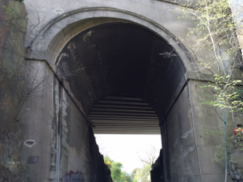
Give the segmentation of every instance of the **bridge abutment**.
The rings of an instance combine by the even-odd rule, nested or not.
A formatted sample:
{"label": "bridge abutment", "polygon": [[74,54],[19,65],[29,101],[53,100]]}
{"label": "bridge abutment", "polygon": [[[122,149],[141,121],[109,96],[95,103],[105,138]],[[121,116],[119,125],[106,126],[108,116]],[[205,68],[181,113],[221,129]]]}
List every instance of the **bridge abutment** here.
{"label": "bridge abutment", "polygon": [[[105,2],[99,1],[72,4],[68,2],[61,3],[57,0],[48,5],[45,0],[34,3],[26,0],[26,5],[29,16],[24,50],[23,37],[25,33],[25,18],[19,19],[18,31],[14,31],[13,24],[1,28],[3,46],[0,50],[2,57],[2,63],[0,69],[0,108],[1,124],[0,135],[3,142],[0,145],[1,162],[0,167],[0,179],[21,180],[40,182],[46,181],[70,181],[71,176],[76,176],[78,180],[89,182],[111,182],[109,171],[105,165],[96,143],[93,131],[111,133],[152,133],[161,132],[163,148],[161,155],[161,181],[166,182],[193,181],[194,182],[223,181],[225,176],[225,167],[224,160],[215,162],[225,148],[223,138],[219,136],[205,134],[205,130],[223,132],[222,111],[202,104],[202,102],[212,96],[210,90],[200,88],[213,79],[205,72],[198,74],[198,67],[195,61],[196,57],[204,58],[211,53],[204,50],[197,54],[192,56],[186,48],[191,42],[180,43],[179,39],[186,36],[188,26],[193,28],[194,22],[190,20],[181,21],[177,19],[181,12],[170,13],[180,6],[171,2],[149,1],[136,2],[124,1]],[[114,97],[112,102],[106,99],[98,109],[105,110],[109,107],[111,113],[92,110],[94,105],[108,96]],[[18,12],[22,12],[21,16],[25,17],[25,11],[22,3],[14,2]],[[134,107],[138,108],[145,103],[147,108],[136,112]],[[124,98],[125,111],[117,104]],[[142,99],[131,104],[131,97]],[[231,114],[226,112],[226,119],[231,121]],[[15,39],[15,44],[9,43],[11,39]],[[119,107],[115,112],[111,106]],[[8,1],[0,1],[6,5]],[[132,5],[138,5],[136,10]],[[5,15],[0,15],[4,21]],[[95,119],[91,117],[93,111]],[[151,118],[154,122],[148,123]]]}

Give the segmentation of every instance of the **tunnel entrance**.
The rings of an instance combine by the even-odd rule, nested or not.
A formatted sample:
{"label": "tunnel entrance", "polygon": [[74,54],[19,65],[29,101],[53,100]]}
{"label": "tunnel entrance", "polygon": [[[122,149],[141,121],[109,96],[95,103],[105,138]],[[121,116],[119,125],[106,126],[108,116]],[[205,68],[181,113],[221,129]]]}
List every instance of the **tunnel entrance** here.
{"label": "tunnel entrance", "polygon": [[[128,100],[132,100],[136,102],[142,102],[150,104],[148,110],[142,110],[145,108],[139,108],[140,116],[145,115],[152,118],[150,128],[156,125],[159,126],[159,122],[154,118],[156,114],[161,121],[165,118],[173,104],[185,81],[184,75],[185,69],[183,64],[176,52],[166,41],[154,33],[147,29],[138,25],[129,23],[108,23],[99,25],[84,31],[72,38],[66,45],[60,53],[57,59],[56,64],[59,76],[64,78],[64,81],[83,108],[85,115],[90,117],[97,126],[94,130],[98,132],[98,124],[94,117],[97,119],[99,111],[96,110],[101,109],[98,103],[107,102],[113,99],[117,101],[124,102],[129,105]],[[141,127],[143,122],[135,122],[138,124],[133,126]],[[152,129],[158,134],[158,129]],[[110,105],[114,110],[115,105]],[[121,109],[123,102],[118,109]],[[147,124],[147,128],[149,133],[149,128]],[[152,107],[155,112],[151,111]],[[137,98],[142,99],[138,101]],[[150,113],[146,115],[145,112]],[[145,117],[142,119],[149,119]]]}
{"label": "tunnel entrance", "polygon": [[65,46],[60,53],[55,63],[58,76],[62,78],[62,83],[74,100],[85,118],[92,123],[93,131],[100,134],[114,133],[125,134],[155,134],[160,133],[163,140],[163,151],[160,155],[161,165],[164,177],[167,181],[196,180],[194,174],[199,174],[199,170],[194,133],[192,129],[193,124],[188,84],[185,76],[186,70],[181,60],[176,51],[166,40],[144,27],[131,23],[106,23],[88,29],[73,37]]}

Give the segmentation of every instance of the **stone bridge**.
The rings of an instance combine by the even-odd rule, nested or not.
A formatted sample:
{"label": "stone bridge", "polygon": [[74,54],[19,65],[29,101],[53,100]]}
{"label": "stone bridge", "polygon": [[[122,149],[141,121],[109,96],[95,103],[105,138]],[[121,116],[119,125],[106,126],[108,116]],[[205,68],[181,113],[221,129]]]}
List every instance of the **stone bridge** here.
{"label": "stone bridge", "polygon": [[[212,53],[205,50],[198,51],[195,55],[191,55],[188,46],[192,42],[180,41],[187,36],[188,28],[194,27],[196,23],[189,18],[177,19],[183,14],[180,10],[185,1],[159,0],[56,0],[41,0],[37,1],[27,0],[22,3],[14,1],[1,0],[1,6],[11,7],[17,12],[21,13],[21,18],[5,26],[1,25],[1,53],[4,69],[0,68],[0,96],[1,136],[3,141],[0,146],[0,153],[3,161],[0,166],[0,181],[9,177],[12,181],[55,182],[69,181],[102,182],[110,181],[109,173],[100,154],[93,133],[112,134],[161,134],[163,148],[160,157],[160,167],[158,181],[169,182],[222,182],[225,178],[225,162],[215,162],[216,154],[224,148],[224,143],[215,138],[204,140],[201,136],[205,129],[222,130],[223,123],[213,109],[208,106],[201,105],[199,100],[209,93],[202,93],[200,87],[212,79],[207,72],[197,73],[199,68],[195,61],[199,58],[206,60]],[[7,21],[8,17],[2,9],[1,19]]]}

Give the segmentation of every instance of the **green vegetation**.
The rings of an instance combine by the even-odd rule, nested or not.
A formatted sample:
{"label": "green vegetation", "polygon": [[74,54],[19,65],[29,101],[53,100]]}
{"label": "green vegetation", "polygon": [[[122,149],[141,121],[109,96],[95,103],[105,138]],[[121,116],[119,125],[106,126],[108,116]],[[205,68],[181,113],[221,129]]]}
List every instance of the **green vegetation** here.
{"label": "green vegetation", "polygon": [[[211,91],[213,97],[206,101],[203,101],[202,104],[210,105],[211,106],[222,109],[228,109],[239,117],[242,117],[243,106],[242,93],[242,88],[236,86],[241,84],[242,80],[237,79],[236,72],[239,68],[243,66],[242,58],[240,54],[240,46],[237,39],[237,31],[243,27],[236,27],[237,22],[234,22],[232,16],[238,16],[236,15],[232,15],[228,0],[217,0],[213,1],[209,0],[199,0],[198,4],[194,5],[196,9],[183,8],[184,17],[188,18],[191,17],[194,22],[197,22],[195,28],[189,28],[188,31],[187,38],[183,40],[192,42],[191,46],[188,46],[190,53],[194,55],[199,52],[206,50],[211,54],[204,57],[196,57],[198,71],[196,70],[197,73],[204,73],[211,74],[213,81],[200,88],[205,88]],[[193,5],[188,3],[187,6],[191,6]]]}
{"label": "green vegetation", "polygon": [[[206,129],[200,136],[202,140],[219,141],[215,145],[220,144],[225,136],[226,136],[226,153],[223,149],[217,153],[215,161],[218,162],[226,159],[225,156],[230,159],[232,153],[236,150],[242,150],[243,135],[239,133],[235,135],[233,132],[235,128],[239,127],[238,124],[242,123],[243,115],[243,103],[242,72],[243,64],[240,45],[238,41],[239,32],[242,32],[242,24],[236,21],[238,16],[243,14],[239,8],[238,12],[232,12],[230,6],[230,1],[226,0],[198,0],[197,4],[186,3],[184,8],[180,9],[184,14],[178,18],[191,18],[195,25],[193,28],[189,28],[188,31],[187,37],[181,41],[190,42],[190,46],[187,47],[191,55],[193,55],[196,61],[195,66],[195,73],[198,75],[206,74],[211,75],[211,82],[209,82],[200,87],[203,96],[198,96],[202,105],[211,106],[217,114],[221,121],[226,124],[226,128],[218,129]],[[198,56],[194,55],[201,55],[206,52],[210,53],[208,55]],[[216,136],[221,140],[214,140]],[[207,95],[204,93],[210,93]]]}
{"label": "green vegetation", "polygon": [[131,176],[132,176],[133,180],[133,182],[148,182],[152,181],[150,179],[150,175],[151,165],[149,164],[145,164],[142,168],[138,168],[134,169]]}
{"label": "green vegetation", "polygon": [[122,164],[120,162],[116,162],[111,159],[107,156],[105,156],[104,159],[105,164],[107,165],[111,172],[111,176],[114,182],[132,182],[132,180],[131,176],[124,171],[122,171]]}

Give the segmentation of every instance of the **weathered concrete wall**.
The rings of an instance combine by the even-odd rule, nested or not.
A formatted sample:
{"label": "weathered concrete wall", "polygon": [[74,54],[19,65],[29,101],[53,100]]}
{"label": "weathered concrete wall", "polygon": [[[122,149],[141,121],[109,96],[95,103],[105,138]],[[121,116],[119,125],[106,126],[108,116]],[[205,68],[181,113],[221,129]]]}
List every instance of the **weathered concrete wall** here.
{"label": "weathered concrete wall", "polygon": [[[209,90],[200,87],[208,83],[202,80],[189,80],[188,83],[180,94],[180,96],[173,106],[169,113],[166,117],[164,122],[162,122],[161,129],[163,141],[163,160],[164,158],[163,172],[165,177],[165,181],[206,181],[224,181],[225,177],[225,169],[224,150],[225,148],[222,135],[223,129],[222,110],[215,110],[214,108],[207,105],[202,105],[203,102],[209,99],[212,94],[210,90]],[[233,117],[225,110],[225,115],[228,126]],[[231,181],[231,177],[228,175],[227,181]],[[232,129],[226,132],[232,133]]]}
{"label": "weathered concrete wall", "polygon": [[[81,2],[77,1],[74,1],[71,3],[67,1],[54,0],[51,3],[45,0],[41,0],[34,3],[30,0],[26,0],[25,2],[29,16],[28,15],[29,20],[28,31],[26,39],[26,45],[28,45],[35,36],[38,36],[38,33],[43,29],[45,25],[55,22],[54,29],[48,34],[50,35],[56,33],[71,23],[73,23],[83,19],[84,16],[88,15],[92,18],[95,18],[101,12],[103,12],[103,18],[108,17],[112,18],[128,19],[130,14],[136,14],[147,19],[149,19],[161,25],[178,37],[184,37],[187,30],[188,26],[193,25],[193,22],[186,20],[179,20],[178,17],[182,13],[178,12],[171,12],[177,7],[176,3],[174,6],[170,1],[153,1],[145,0],[139,1],[135,0],[131,1],[127,0],[121,1],[116,0],[114,1],[110,1],[94,0],[90,1],[86,0]],[[86,14],[78,13],[72,13],[84,9],[82,8],[86,8]],[[62,18],[62,22],[56,22],[55,19],[61,16]],[[31,29],[34,25],[38,25],[35,29]],[[90,7],[94,11],[88,11]],[[118,10],[119,14],[115,15]],[[132,19],[136,22],[135,18]],[[100,9],[101,6],[104,9]],[[111,15],[110,12],[114,12]],[[65,17],[62,15],[66,14]]]}
{"label": "weathered concrete wall", "polygon": [[186,85],[175,104],[162,124],[162,136],[163,140],[164,156],[163,156],[165,161],[164,165],[165,181],[177,182],[180,181],[204,181],[201,178],[200,168],[197,154],[198,152],[197,145],[195,139],[193,115],[191,107],[189,89],[188,85]]}
{"label": "weathered concrete wall", "polygon": [[96,25],[107,22],[122,22],[127,21],[144,26],[145,27],[159,35],[169,42],[176,50],[179,55],[182,59],[187,69],[192,70],[193,65],[190,62],[190,56],[183,45],[178,42],[175,38],[185,37],[187,32],[188,27],[192,27],[195,23],[190,20],[179,20],[178,17],[183,13],[179,11],[172,11],[180,7],[171,3],[159,1],[151,1],[147,0],[139,1],[88,1],[76,2],[70,3],[66,1],[61,2],[57,0],[51,3],[43,1],[35,2],[27,0],[25,2],[29,15],[28,32],[26,38],[26,45],[29,49],[27,56],[28,58],[43,59],[47,60],[52,67],[60,51],[70,39],[82,31]]}
{"label": "weathered concrete wall", "polygon": [[[214,108],[207,105],[202,105],[202,102],[208,101],[212,96],[212,90],[200,88],[204,85],[208,84],[207,82],[197,81],[189,81],[191,101],[193,108],[194,128],[195,136],[195,140],[197,144],[199,163],[203,181],[224,181],[225,177],[225,150],[224,135],[223,114],[223,110]],[[225,109],[224,111],[226,126],[227,156],[227,181],[231,181],[238,178],[238,180],[242,179],[242,171],[240,161],[242,155],[237,146],[241,145],[242,141],[236,143],[237,136],[234,135],[233,132],[234,127],[232,114],[229,110]],[[243,124],[242,121],[237,119],[238,118],[234,116],[236,124]]]}
{"label": "weathered concrete wall", "polygon": [[19,160],[22,135],[21,131],[19,127],[18,118],[24,100],[25,92],[25,84],[23,80],[25,73],[25,65],[24,56],[25,52],[24,45],[24,38],[27,20],[26,19],[27,14],[24,5],[19,2],[11,0],[2,0],[0,3],[0,181],[22,181],[26,180],[24,167],[20,164]]}
{"label": "weathered concrete wall", "polygon": [[[210,130],[221,132],[223,132],[223,122],[218,116],[215,109],[207,105],[202,105],[202,102],[209,99],[209,96],[212,95],[211,91],[201,88],[201,86],[205,85],[205,82],[194,81],[190,81],[189,84],[191,99],[191,103],[193,107],[192,114],[193,112],[192,118],[194,121],[194,126],[193,124],[195,141],[198,153],[198,162],[200,170],[201,176],[201,181],[224,181],[225,175],[224,171],[225,167],[224,160],[220,161],[221,162],[216,162],[217,158],[217,154],[222,151],[224,151],[224,146],[223,137],[217,135],[215,136],[205,135],[205,131]],[[222,111],[219,109],[218,114],[222,117]],[[226,120],[228,120],[230,116],[228,114]]]}
{"label": "weathered concrete wall", "polygon": [[[90,170],[90,162],[91,158],[90,154],[89,131],[89,127],[85,119],[80,112],[77,107],[67,94],[62,88],[61,91],[62,93],[55,93],[55,97],[57,98],[59,94],[61,94],[60,102],[59,108],[61,108],[59,115],[61,117],[59,122],[57,131],[59,131],[60,139],[59,138],[61,153],[59,154],[60,160],[60,166],[59,177],[63,179],[63,177],[66,173],[70,173],[70,171],[77,172],[82,174],[82,181],[89,181],[93,171]],[[55,87],[56,92],[60,84],[56,82]],[[52,176],[54,182],[57,176]]]}
{"label": "weathered concrete wall", "polygon": [[26,79],[27,87],[29,94],[26,101],[20,121],[21,131],[22,129],[24,143],[22,149],[21,159],[21,163],[25,166],[28,172],[28,178],[33,181],[47,181],[49,176],[51,152],[55,153],[52,144],[52,140],[56,139],[52,135],[52,123],[54,115],[54,111],[53,84],[53,77],[50,69],[46,66],[45,62],[41,61],[26,61]]}
{"label": "weathered concrete wall", "polygon": [[[66,1],[55,0],[51,4],[45,0],[34,3],[30,0],[26,0],[25,3],[29,14],[28,29],[26,36],[25,46],[29,49],[26,57],[30,58],[47,60],[51,66],[55,69],[54,62],[58,56],[61,50],[72,37],[76,36],[80,32],[99,24],[110,22],[128,22],[137,24],[143,26],[161,36],[171,45],[172,45],[182,60],[187,70],[191,71],[199,69],[201,72],[210,73],[205,69],[201,69],[203,67],[196,61],[195,57],[201,61],[199,62],[208,62],[208,57],[213,57],[212,51],[206,49],[202,49],[195,51],[195,55],[189,50],[192,44],[191,40],[186,39],[188,31],[188,28],[194,28],[198,22],[189,17],[182,19],[177,18],[184,15],[181,4],[185,4],[184,0],[175,1],[153,0],[131,1],[127,0],[121,1],[104,1],[100,0],[84,1],[81,2],[77,1],[70,3]],[[212,69],[217,71],[216,66],[212,65]],[[195,0],[190,0],[194,3],[198,1]],[[189,6],[187,10],[192,10]],[[179,41],[183,40],[183,44]]]}
{"label": "weathered concrete wall", "polygon": [[[186,71],[191,71],[195,70],[192,57],[185,48],[189,43],[182,44],[175,39],[187,36],[187,28],[195,26],[192,20],[177,20],[181,13],[180,11],[173,12],[179,5],[162,1],[137,0],[111,1],[96,0],[78,1],[65,1],[55,0],[51,1],[41,0],[36,2],[29,0],[25,0],[28,13],[28,27],[25,41],[27,64],[26,71],[27,97],[23,96],[22,82],[25,70],[22,57],[25,49],[22,48],[25,23],[25,12],[22,4],[14,1],[0,1],[7,7],[9,3],[24,17],[13,22],[7,22],[8,14],[2,12],[1,17],[5,24],[1,24],[2,44],[1,51],[0,104],[1,127],[1,156],[0,175],[2,179],[17,180],[27,180],[39,182],[65,180],[76,174],[80,180],[96,182],[109,180],[109,172],[104,165],[93,136],[92,130],[83,111],[89,111],[78,104],[65,81],[57,80],[54,74],[56,70],[55,62],[61,50],[71,38],[93,26],[113,22],[122,22],[140,25],[145,27],[164,39],[175,51],[181,59]],[[200,135],[205,128],[222,129],[217,117],[210,108],[201,106],[196,98],[198,94],[197,87],[201,83],[190,81],[185,88],[181,90],[187,80],[183,77],[184,71],[178,64],[179,59],[175,58],[165,64],[159,59],[154,60],[152,56],[149,82],[150,86],[146,96],[149,101],[153,103],[161,113],[160,118],[166,117],[165,122],[161,125],[164,142],[164,173],[166,181],[223,181],[224,174],[223,163],[214,163],[215,154],[222,149],[222,142],[215,138],[209,141],[201,140]],[[21,114],[20,126],[22,130],[24,143],[22,147],[21,163],[24,167],[19,166],[19,150],[21,138],[19,126],[14,122],[17,115],[19,102],[27,100]],[[203,50],[196,55],[201,58],[209,54]],[[85,107],[91,107],[96,98],[91,103],[89,98]],[[163,73],[159,67],[166,67]],[[87,87],[87,95],[92,88]],[[161,50],[158,49],[156,53],[157,57]],[[91,71],[91,76],[87,76],[88,79],[94,75]],[[79,102],[85,102],[81,98]],[[166,86],[162,85],[162,81]]]}
{"label": "weathered concrete wall", "polygon": [[[86,120],[65,89],[63,88],[62,83],[55,78],[52,71],[44,61],[28,60],[26,63],[26,78],[28,85],[29,94],[23,110],[23,113],[20,122],[21,129],[23,133],[24,143],[21,154],[21,162],[27,170],[29,180],[34,182],[65,181],[75,175],[80,181],[92,181],[96,182],[98,180],[91,180],[94,173],[98,173],[95,178],[99,179],[101,174],[100,171],[105,171],[105,169],[104,161],[102,161],[91,129]],[[94,169],[91,167],[96,164],[98,167]],[[106,173],[104,172],[103,176],[107,178]]]}

